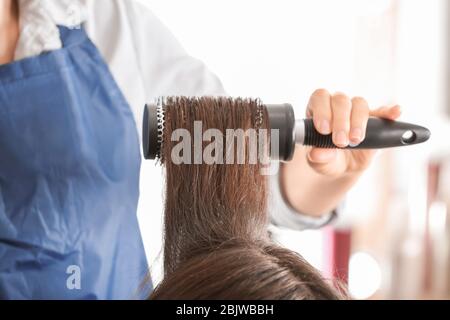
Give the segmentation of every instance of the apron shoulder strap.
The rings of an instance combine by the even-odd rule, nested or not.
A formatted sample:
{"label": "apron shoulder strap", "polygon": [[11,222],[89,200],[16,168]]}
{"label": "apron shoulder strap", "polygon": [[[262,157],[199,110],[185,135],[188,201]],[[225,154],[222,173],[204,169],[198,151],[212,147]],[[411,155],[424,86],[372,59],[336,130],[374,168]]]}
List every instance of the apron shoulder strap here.
{"label": "apron shoulder strap", "polygon": [[85,30],[84,27],[75,27],[71,28],[63,26],[58,26],[59,32],[63,47],[67,47],[73,45],[79,44],[87,39],[87,35]]}

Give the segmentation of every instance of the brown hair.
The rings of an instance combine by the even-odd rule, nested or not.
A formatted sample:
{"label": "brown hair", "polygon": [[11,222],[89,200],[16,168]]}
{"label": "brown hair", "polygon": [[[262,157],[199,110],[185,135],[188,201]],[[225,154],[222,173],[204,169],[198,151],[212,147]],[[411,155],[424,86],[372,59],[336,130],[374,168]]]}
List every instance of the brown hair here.
{"label": "brown hair", "polygon": [[[175,97],[166,99],[164,106],[164,124],[161,162],[165,168],[166,180],[164,222],[164,278],[151,295],[150,299],[337,299],[341,297],[340,293],[325,282],[317,271],[298,254],[277,245],[270,240],[268,229],[267,196],[267,177],[261,174],[262,165],[259,161],[255,164],[204,164],[173,164],[171,152],[176,142],[172,141],[171,134],[175,129],[182,128],[193,134],[193,121],[202,121],[203,131],[213,128],[224,132],[228,129],[268,129],[267,113],[263,105],[255,99],[201,97],[197,98]],[[245,159],[249,160],[249,148],[245,148]]]}

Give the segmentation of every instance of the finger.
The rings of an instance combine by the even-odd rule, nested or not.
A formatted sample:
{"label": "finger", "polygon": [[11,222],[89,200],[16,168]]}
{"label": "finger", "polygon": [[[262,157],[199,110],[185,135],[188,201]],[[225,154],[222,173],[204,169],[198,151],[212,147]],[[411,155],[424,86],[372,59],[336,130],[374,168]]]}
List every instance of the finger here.
{"label": "finger", "polygon": [[402,111],[400,105],[396,105],[391,107],[385,106],[375,109],[370,112],[370,116],[371,116],[393,120],[394,120],[400,117]]}
{"label": "finger", "polygon": [[332,120],[332,124],[333,140],[334,144],[340,147],[346,147],[349,143],[350,118],[352,105],[350,100],[347,96],[342,93],[335,93],[331,98]]}
{"label": "finger", "polygon": [[332,115],[330,101],[331,95],[327,90],[323,89],[318,89],[311,95],[310,100],[308,105],[307,116],[312,117],[314,125],[317,131],[322,134],[326,135],[331,133],[331,127]]}
{"label": "finger", "polygon": [[364,140],[366,131],[367,123],[369,116],[370,110],[367,101],[363,98],[359,97],[355,97],[352,99],[351,120],[351,127],[349,137],[351,145],[356,145],[360,143]]}

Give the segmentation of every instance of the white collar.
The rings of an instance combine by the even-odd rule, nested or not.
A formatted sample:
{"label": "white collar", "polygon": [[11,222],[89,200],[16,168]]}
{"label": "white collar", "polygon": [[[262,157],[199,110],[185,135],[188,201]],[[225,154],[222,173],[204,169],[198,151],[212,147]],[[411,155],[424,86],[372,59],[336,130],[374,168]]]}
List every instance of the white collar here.
{"label": "white collar", "polygon": [[86,9],[88,0],[19,0],[20,22],[20,35],[15,53],[16,60],[32,56],[38,55],[44,52],[58,49],[62,47],[59,31],[57,27],[59,25],[70,27],[78,26],[86,20],[87,14]]}

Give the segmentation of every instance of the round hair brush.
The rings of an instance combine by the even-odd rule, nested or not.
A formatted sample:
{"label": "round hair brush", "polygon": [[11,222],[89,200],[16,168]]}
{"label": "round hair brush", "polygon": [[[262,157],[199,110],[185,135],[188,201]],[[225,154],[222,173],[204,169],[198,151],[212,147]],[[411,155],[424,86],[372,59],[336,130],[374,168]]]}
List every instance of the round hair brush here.
{"label": "round hair brush", "polygon": [[[293,156],[296,144],[324,148],[339,148],[333,143],[331,134],[327,135],[320,134],[315,128],[312,119],[296,119],[292,105],[286,103],[284,104],[269,104],[265,105],[268,114],[269,130],[278,130],[278,152],[271,153],[271,159],[276,160],[289,161]],[[394,121],[371,117],[368,121],[365,138],[360,144],[353,146],[350,145],[342,149],[374,149],[400,147],[422,143],[428,140],[430,136],[430,131],[424,127],[404,122]],[[147,104],[145,108],[143,122],[143,151],[145,159],[154,159],[159,156],[161,148],[164,125],[164,111],[162,102],[155,104]]]}

